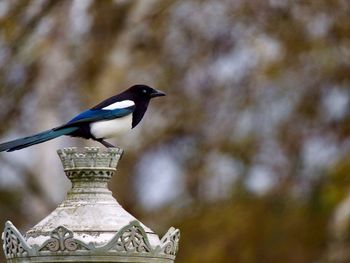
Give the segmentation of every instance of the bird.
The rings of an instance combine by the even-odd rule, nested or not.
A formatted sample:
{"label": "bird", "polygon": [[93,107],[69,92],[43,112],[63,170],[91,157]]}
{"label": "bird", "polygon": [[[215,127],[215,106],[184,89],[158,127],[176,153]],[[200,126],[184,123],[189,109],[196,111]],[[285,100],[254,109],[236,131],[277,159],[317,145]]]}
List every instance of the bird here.
{"label": "bird", "polygon": [[94,140],[109,148],[116,147],[105,140],[124,133],[131,129],[135,128],[139,124],[147,110],[150,100],[157,97],[166,96],[164,92],[142,84],[136,84],[122,92],[103,101],[91,108],[82,112],[63,125],[29,136],[6,142],[0,144],[0,152],[6,151],[10,152],[18,150],[37,144],[45,142],[64,135]]}

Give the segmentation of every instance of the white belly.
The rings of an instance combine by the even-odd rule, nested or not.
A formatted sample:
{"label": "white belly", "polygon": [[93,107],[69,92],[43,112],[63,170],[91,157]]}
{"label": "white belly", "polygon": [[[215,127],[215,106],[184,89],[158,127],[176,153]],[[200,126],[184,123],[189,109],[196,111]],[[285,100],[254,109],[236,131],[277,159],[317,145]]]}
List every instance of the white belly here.
{"label": "white belly", "polygon": [[126,132],[132,128],[132,114],[130,114],[124,117],[106,121],[95,122],[95,123],[90,124],[90,131],[93,136],[98,139],[103,138],[111,138],[117,136]]}

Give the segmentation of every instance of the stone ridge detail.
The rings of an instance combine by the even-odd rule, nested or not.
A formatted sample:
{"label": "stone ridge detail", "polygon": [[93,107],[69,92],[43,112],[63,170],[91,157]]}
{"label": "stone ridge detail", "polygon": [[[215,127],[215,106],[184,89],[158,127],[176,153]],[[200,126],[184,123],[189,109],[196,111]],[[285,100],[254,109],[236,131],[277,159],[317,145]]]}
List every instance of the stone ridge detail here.
{"label": "stone ridge detail", "polygon": [[50,238],[43,242],[41,246],[29,246],[24,238],[13,224],[9,221],[6,222],[4,232],[2,233],[3,249],[7,260],[31,257],[52,256],[66,256],[64,255],[75,256],[84,255],[97,256],[102,254],[105,256],[123,256],[128,255],[128,257],[136,256],[147,256],[155,258],[163,258],[171,260],[175,260],[180,236],[180,230],[171,227],[161,240],[161,244],[155,247],[151,246],[146,233],[138,221],[134,220],[118,231],[112,239],[103,246],[95,246],[92,242],[87,244],[73,237],[74,233],[64,226],[59,226],[50,233]]}

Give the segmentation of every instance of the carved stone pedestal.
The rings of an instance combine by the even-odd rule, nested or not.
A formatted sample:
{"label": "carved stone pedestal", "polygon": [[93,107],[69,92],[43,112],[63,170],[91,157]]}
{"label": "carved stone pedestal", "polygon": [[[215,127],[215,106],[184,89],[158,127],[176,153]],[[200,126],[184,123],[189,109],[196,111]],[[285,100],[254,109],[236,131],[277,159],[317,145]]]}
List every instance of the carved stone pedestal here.
{"label": "carved stone pedestal", "polygon": [[174,262],[178,246],[180,234],[178,229],[170,228],[166,234],[161,240],[153,231],[144,225],[123,209],[113,197],[111,192],[107,189],[107,184],[116,170],[117,163],[123,151],[118,148],[112,148],[102,152],[98,148],[86,147],[84,152],[79,153],[75,148],[68,148],[58,151],[67,177],[73,184],[65,199],[53,212],[33,227],[23,236],[19,232],[11,222],[6,222],[4,231],[2,235],[4,252],[8,262],[151,262]]}

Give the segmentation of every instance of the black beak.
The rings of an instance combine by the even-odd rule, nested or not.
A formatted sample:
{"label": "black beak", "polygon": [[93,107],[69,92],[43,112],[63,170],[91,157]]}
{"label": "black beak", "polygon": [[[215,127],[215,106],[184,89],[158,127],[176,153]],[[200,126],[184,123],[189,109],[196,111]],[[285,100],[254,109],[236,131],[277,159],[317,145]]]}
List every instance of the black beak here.
{"label": "black beak", "polygon": [[151,98],[163,96],[165,96],[167,95],[163,92],[158,90],[154,90],[151,94],[150,96]]}

